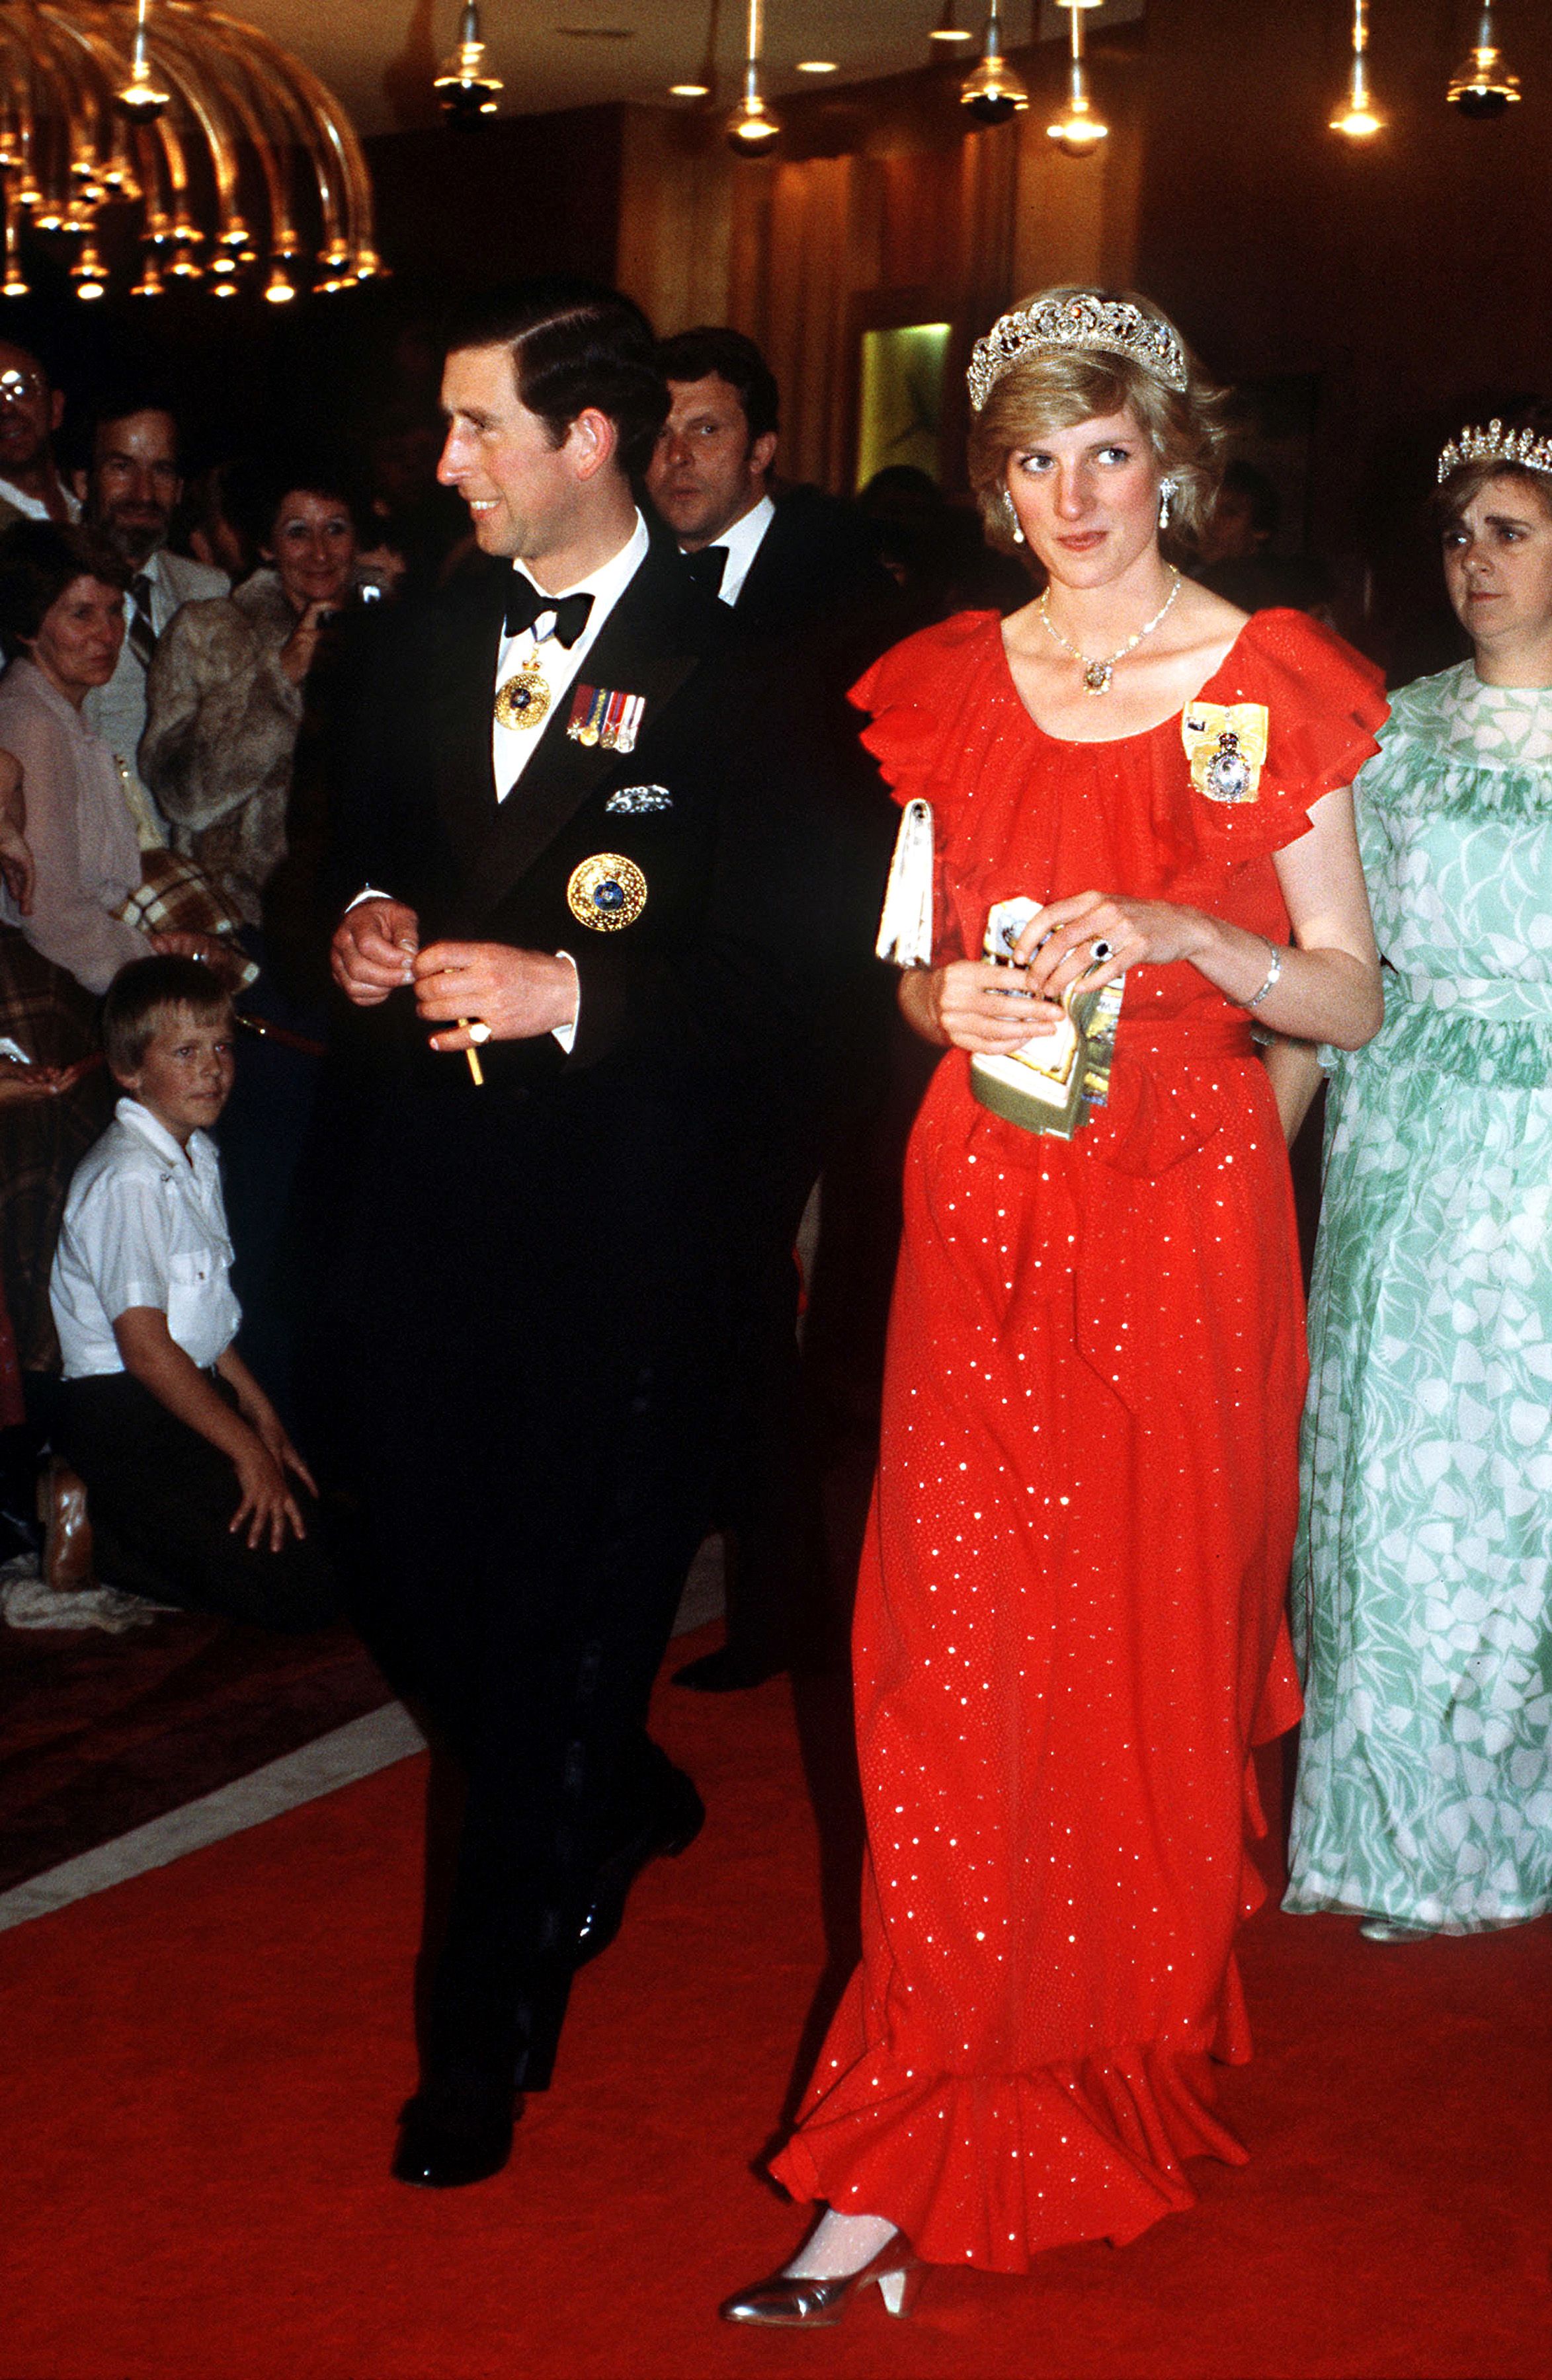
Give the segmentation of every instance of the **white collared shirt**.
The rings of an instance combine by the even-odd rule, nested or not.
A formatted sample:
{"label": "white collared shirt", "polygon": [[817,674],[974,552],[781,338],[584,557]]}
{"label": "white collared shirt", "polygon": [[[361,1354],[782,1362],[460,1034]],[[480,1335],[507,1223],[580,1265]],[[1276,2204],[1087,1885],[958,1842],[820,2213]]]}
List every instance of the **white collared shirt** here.
{"label": "white collared shirt", "polygon": [[[45,501],[31,494],[9,481],[0,479],[0,500],[23,518],[35,521],[48,520],[55,517]],[[56,480],[57,492],[63,501],[67,521],[72,525],[80,519],[82,506],[71,492]]]}
{"label": "white collared shirt", "polygon": [[776,509],[770,495],[763,496],[752,509],[732,524],[724,534],[709,542],[726,550],[727,556],[718,591],[719,600],[730,607],[736,603],[760,546],[775,516]]}
{"label": "white collared shirt", "polygon": [[[571,587],[553,591],[557,601],[569,594],[590,593],[593,600],[583,631],[568,650],[550,636],[555,614],[540,612],[531,629],[501,638],[492,696],[543,647],[543,671],[552,699],[544,721],[529,729],[507,729],[493,718],[493,764],[497,801],[504,804],[523,773],[551,717],[577,681],[586,656],[651,548],[645,520],[637,508],[632,536],[607,562]],[[553,1038],[568,1056],[574,1047],[579,1016],[575,1013],[570,1024],[552,1028]],[[348,905],[348,909],[371,897],[390,897],[382,888],[366,887]],[[575,976],[576,963],[570,952],[562,948],[554,954],[569,962]]]}
{"label": "white collared shirt", "polygon": [[[551,698],[551,714],[563,702],[581,673],[585,658],[649,550],[650,539],[644,519],[637,510],[632,536],[611,559],[572,587],[553,591],[557,598],[579,593],[592,594],[593,605],[581,634],[568,650],[550,636],[555,615],[541,612],[531,629],[501,639],[493,694],[538,653]],[[497,801],[504,803],[526,769],[544,728],[507,728],[493,721],[493,759]]]}
{"label": "white collared shirt", "polygon": [[165,1313],[170,1335],[200,1367],[208,1369],[233,1342],[241,1315],[228,1281],[232,1257],[214,1143],[202,1132],[192,1132],[186,1150],[148,1109],[126,1095],[117,1100],[114,1123],[81,1160],[71,1182],[50,1281],[51,1304],[61,1343],[66,1380],[120,1373],[126,1368],[114,1333],[113,1323],[132,1307],[155,1307]]}

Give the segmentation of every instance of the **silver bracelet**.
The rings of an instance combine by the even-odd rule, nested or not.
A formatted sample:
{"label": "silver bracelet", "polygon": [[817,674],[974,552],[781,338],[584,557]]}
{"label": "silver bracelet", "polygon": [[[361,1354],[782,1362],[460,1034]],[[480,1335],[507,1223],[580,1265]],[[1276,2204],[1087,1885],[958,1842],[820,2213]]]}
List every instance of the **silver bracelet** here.
{"label": "silver bracelet", "polygon": [[1280,951],[1268,941],[1267,947],[1271,954],[1269,969],[1260,986],[1252,998],[1240,1003],[1248,1012],[1255,1010],[1276,986],[1282,973],[1282,956]]}

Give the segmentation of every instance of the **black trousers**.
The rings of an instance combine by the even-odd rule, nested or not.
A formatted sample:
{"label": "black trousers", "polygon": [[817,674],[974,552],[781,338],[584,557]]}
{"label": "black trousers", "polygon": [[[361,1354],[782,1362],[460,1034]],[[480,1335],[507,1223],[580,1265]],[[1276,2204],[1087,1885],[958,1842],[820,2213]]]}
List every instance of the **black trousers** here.
{"label": "black trousers", "polygon": [[[316,1509],[300,1482],[292,1482],[309,1533],[300,1542],[288,1532],[281,1550],[250,1547],[229,1526],[241,1495],[233,1463],[219,1450],[166,1409],[141,1383],[126,1373],[66,1383],[57,1436],[61,1450],[86,1483],[98,1572],[111,1584],[158,1601],[295,1633],[328,1626],[338,1615],[339,1595],[319,1533]],[[227,1383],[216,1378],[213,1383],[235,1408],[237,1401]]]}
{"label": "black trousers", "polygon": [[430,1996],[427,2070],[536,2089],[547,2082],[569,1984],[570,1950],[601,1861],[654,1815],[666,1764],[646,1736],[647,1703],[688,1567],[706,1525],[718,1478],[727,1272],[711,1185],[716,1169],[662,1104],[594,1084],[532,1101],[453,1081],[383,1118],[356,1230],[358,1328],[343,1396],[378,1556],[357,1618],[394,1682],[423,1706],[464,1768],[468,1790],[448,1922]]}

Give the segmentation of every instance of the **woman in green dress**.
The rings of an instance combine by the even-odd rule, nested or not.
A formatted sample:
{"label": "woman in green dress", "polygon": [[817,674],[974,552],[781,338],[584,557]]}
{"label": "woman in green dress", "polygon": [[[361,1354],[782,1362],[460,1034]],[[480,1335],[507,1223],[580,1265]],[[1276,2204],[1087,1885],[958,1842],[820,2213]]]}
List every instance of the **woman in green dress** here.
{"label": "woman in green dress", "polygon": [[[1440,456],[1438,499],[1448,589],[1475,657],[1403,690],[1355,789],[1362,846],[1386,974],[1386,1026],[1363,1050],[1319,1053],[1330,1075],[1323,1213],[1310,1315],[1311,1383],[1302,1435],[1302,1522],[1293,1576],[1293,1621],[1308,1701],[1294,1810],[1288,1909],[1360,1913],[1370,1940],[1410,1940],[1524,1923],[1552,1907],[1552,415],[1463,433]],[[1314,1052],[1281,1044],[1269,1059],[1287,1123],[1296,1123],[1317,1081]]]}

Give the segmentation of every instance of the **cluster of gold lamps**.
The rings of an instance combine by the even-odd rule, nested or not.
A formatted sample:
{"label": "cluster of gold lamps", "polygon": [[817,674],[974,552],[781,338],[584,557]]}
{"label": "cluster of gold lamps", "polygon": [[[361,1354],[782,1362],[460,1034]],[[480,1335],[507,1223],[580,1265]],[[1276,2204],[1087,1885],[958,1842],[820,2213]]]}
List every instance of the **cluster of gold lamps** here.
{"label": "cluster of gold lamps", "polygon": [[[1492,0],[1484,0],[1478,18],[1475,42],[1446,88],[1446,100],[1465,120],[1483,121],[1499,117],[1521,99],[1520,78],[1508,68],[1496,37]],[[1361,143],[1385,129],[1387,120],[1375,103],[1368,78],[1368,0],[1352,0],[1351,58],[1347,91],[1330,123],[1330,129]]]}
{"label": "cluster of gold lamps", "polygon": [[63,252],[77,297],[90,302],[107,294],[110,268],[102,248],[105,215],[138,222],[139,272],[130,294],[149,298],[178,286],[229,298],[256,279],[271,303],[287,303],[303,288],[337,293],[384,272],[374,248],[371,186],[361,150],[344,111],[311,70],[259,30],[194,0],[0,0],[0,202],[3,206],[4,296],[27,297],[32,251],[51,241]]}

